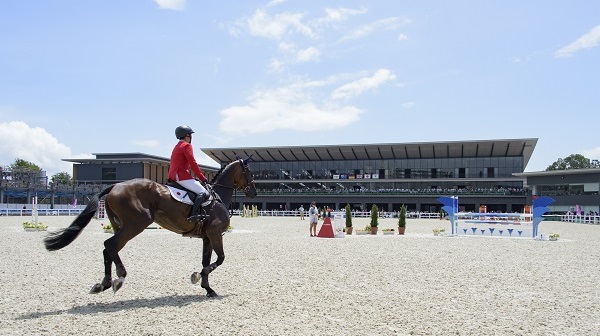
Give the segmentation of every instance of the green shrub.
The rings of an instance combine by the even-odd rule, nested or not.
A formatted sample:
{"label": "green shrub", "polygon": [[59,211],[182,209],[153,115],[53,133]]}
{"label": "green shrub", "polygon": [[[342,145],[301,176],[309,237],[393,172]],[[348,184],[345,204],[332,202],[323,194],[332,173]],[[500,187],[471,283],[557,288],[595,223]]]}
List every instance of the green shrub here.
{"label": "green shrub", "polygon": [[346,214],[345,224],[347,228],[353,227],[352,226],[352,221],[351,208],[348,202],[345,208]]}
{"label": "green shrub", "polygon": [[378,208],[376,204],[373,204],[371,211],[371,219],[370,226],[373,227],[377,227],[378,225]]}
{"label": "green shrub", "polygon": [[399,216],[398,227],[406,227],[406,208],[404,204],[401,207]]}

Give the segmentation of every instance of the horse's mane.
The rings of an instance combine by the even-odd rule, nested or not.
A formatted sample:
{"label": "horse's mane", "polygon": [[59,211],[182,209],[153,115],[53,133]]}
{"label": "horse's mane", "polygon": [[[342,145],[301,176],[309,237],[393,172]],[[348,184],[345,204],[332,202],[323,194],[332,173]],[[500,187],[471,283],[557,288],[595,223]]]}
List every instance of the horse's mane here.
{"label": "horse's mane", "polygon": [[234,163],[238,161],[236,160],[237,161],[233,161],[222,167],[220,169],[215,175],[211,181],[210,184],[214,184],[217,180],[221,173],[228,167]]}

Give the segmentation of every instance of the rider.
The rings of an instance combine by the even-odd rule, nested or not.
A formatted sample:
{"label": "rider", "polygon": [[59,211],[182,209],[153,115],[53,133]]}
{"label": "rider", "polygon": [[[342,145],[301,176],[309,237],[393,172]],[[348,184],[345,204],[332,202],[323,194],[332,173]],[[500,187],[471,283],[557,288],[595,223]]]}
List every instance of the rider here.
{"label": "rider", "polygon": [[[203,221],[205,217],[205,213],[202,207],[202,203],[208,199],[209,195],[207,191],[202,184],[206,182],[206,178],[195,160],[191,143],[194,131],[188,126],[183,125],[176,127],[175,134],[179,141],[175,146],[172,152],[171,156],[169,173],[168,177],[182,186],[197,194],[193,206],[191,215],[187,220],[194,222]],[[190,167],[196,176],[202,183],[193,178],[190,172]]]}

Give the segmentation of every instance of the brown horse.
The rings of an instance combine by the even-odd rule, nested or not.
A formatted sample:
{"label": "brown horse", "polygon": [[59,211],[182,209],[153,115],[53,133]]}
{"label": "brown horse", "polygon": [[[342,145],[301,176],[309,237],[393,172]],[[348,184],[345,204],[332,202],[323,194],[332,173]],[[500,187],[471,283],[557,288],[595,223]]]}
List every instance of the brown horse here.
{"label": "brown horse", "polygon": [[[106,212],[115,232],[113,236],[104,242],[105,249],[103,251],[105,274],[103,280],[92,287],[90,293],[99,293],[112,287],[114,293],[121,288],[127,273],[118,253],[127,243],[154,222],[171,231],[181,234],[195,233],[191,235],[203,238],[202,272],[194,272],[191,277],[192,283],[196,283],[201,279],[201,287],[207,291],[207,296],[218,296],[209,286],[208,275],[225,261],[222,236],[231,223],[228,209],[235,189],[240,188],[248,198],[253,198],[257,195],[252,174],[248,166],[248,159],[234,161],[221,169],[210,184],[218,196],[201,228],[187,220],[191,206],[173,199],[167,187],[146,179],[134,179],[112,185],[93,197],[87,206],[69,227],[50,233],[44,240],[46,249],[53,251],[65,247],[75,240],[92,219],[99,207],[99,199],[106,194],[105,202]],[[115,264],[118,279],[112,280],[112,263]],[[211,264],[211,260],[213,249],[217,256],[217,260]]]}

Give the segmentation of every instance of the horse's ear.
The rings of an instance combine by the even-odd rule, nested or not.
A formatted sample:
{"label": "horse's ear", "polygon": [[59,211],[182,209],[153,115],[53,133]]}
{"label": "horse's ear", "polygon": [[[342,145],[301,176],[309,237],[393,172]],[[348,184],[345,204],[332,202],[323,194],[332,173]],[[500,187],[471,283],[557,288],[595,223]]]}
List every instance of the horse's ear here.
{"label": "horse's ear", "polygon": [[251,154],[247,159],[243,160],[243,162],[244,166],[248,166],[247,165],[252,159],[253,154]]}

